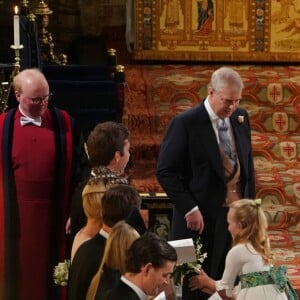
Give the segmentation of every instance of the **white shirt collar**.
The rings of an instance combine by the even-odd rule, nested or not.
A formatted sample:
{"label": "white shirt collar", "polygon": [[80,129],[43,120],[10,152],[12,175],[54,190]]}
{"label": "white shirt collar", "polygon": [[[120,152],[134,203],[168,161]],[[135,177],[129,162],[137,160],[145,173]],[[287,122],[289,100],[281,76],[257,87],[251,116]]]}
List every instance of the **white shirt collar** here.
{"label": "white shirt collar", "polygon": [[[204,103],[205,109],[206,109],[213,127],[218,143],[219,143],[219,138],[217,126],[218,120],[221,118],[217,116],[212,109],[208,100],[209,95],[204,101]],[[232,137],[232,133],[231,126],[229,118],[225,118],[225,122],[229,127],[229,131]]]}
{"label": "white shirt collar", "polygon": [[212,109],[207,97],[204,101],[204,105],[208,113],[210,119],[212,123],[218,122],[217,121],[219,118],[214,112]]}
{"label": "white shirt collar", "polygon": [[127,279],[122,274],[121,279],[121,280],[135,291],[135,292],[141,300],[145,300],[147,297],[147,295],[137,286],[133,283]]}
{"label": "white shirt collar", "polygon": [[103,236],[104,238],[108,239],[109,235],[109,233],[107,233],[102,227],[101,230],[100,229],[99,234]]}

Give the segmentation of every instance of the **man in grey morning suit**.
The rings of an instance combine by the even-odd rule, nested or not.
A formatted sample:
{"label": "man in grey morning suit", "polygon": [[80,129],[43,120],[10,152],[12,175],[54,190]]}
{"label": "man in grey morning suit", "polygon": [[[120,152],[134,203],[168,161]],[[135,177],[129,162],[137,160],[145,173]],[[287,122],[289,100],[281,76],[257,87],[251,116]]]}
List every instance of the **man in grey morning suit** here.
{"label": "man in grey morning suit", "polygon": [[[255,189],[254,170],[251,146],[251,133],[247,111],[238,107],[241,98],[244,85],[238,73],[228,67],[222,67],[212,74],[207,97],[204,101],[195,107],[174,117],[167,129],[160,150],[157,168],[157,177],[161,185],[174,204],[172,225],[170,239],[195,238],[200,234],[203,245],[203,252],[207,252],[208,256],[203,265],[203,269],[214,279],[220,279],[223,272],[225,257],[232,241],[227,228],[226,216],[227,212],[226,204],[244,197],[255,198]],[[233,164],[222,149],[219,141],[218,124],[220,119],[227,124],[231,141]],[[183,300],[189,299],[205,299],[209,296],[199,291],[191,292],[187,288],[185,279],[183,289]]]}

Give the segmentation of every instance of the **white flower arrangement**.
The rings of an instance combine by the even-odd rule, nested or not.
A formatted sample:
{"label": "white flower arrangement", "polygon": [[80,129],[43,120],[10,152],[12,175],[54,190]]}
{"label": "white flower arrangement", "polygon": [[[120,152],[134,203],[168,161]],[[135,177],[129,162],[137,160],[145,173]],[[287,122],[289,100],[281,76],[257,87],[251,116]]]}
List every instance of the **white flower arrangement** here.
{"label": "white flower arrangement", "polygon": [[68,280],[69,271],[70,265],[70,261],[69,259],[65,259],[63,262],[59,262],[54,268],[53,278],[54,280],[55,285],[63,286],[67,286]]}
{"label": "white flower arrangement", "polygon": [[244,116],[243,115],[239,115],[237,119],[238,123],[240,124],[244,123]]}
{"label": "white flower arrangement", "polygon": [[201,269],[202,265],[204,261],[207,256],[207,253],[203,253],[201,252],[202,248],[202,244],[199,236],[194,242],[195,252],[196,256],[196,260],[195,262],[191,262],[179,264],[178,263],[175,267],[172,275],[173,281],[176,286],[181,286],[184,276],[185,276],[192,273],[199,273]]}

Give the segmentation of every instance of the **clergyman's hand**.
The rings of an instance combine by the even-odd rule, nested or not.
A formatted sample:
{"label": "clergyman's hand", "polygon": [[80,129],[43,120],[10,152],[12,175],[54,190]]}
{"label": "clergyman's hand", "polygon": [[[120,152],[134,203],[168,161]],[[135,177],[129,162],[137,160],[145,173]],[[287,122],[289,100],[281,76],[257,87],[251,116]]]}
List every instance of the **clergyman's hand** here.
{"label": "clergyman's hand", "polygon": [[198,231],[200,235],[201,234],[204,228],[204,223],[202,215],[200,211],[199,210],[195,210],[186,216],[187,228],[194,231]]}

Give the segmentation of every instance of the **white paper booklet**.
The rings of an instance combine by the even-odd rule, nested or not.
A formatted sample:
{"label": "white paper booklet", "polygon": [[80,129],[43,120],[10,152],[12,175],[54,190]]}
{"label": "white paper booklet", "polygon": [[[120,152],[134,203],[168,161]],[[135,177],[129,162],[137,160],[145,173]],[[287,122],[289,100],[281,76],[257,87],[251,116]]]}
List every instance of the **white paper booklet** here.
{"label": "white paper booklet", "polygon": [[192,262],[196,261],[196,256],[194,244],[192,239],[190,237],[189,239],[185,239],[169,241],[169,244],[175,248],[178,256],[177,264],[180,264],[188,262]]}

